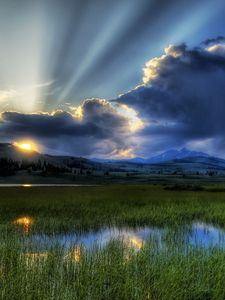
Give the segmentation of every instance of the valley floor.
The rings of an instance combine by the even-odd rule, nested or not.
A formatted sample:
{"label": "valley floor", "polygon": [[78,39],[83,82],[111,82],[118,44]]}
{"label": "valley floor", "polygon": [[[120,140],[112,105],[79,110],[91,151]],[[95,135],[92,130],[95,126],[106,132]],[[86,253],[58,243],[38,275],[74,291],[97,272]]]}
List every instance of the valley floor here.
{"label": "valley floor", "polygon": [[214,175],[212,176],[200,174],[199,175],[189,174],[173,174],[175,175],[169,174],[144,173],[126,172],[110,172],[109,175],[104,175],[104,173],[95,175],[74,175],[70,173],[54,175],[48,175],[42,176],[38,174],[30,174],[26,171],[19,171],[15,175],[7,176],[0,176],[0,184],[67,184],[124,184],[122,183],[131,184],[157,184],[155,183],[164,184],[202,184],[221,183],[225,183],[225,175]]}

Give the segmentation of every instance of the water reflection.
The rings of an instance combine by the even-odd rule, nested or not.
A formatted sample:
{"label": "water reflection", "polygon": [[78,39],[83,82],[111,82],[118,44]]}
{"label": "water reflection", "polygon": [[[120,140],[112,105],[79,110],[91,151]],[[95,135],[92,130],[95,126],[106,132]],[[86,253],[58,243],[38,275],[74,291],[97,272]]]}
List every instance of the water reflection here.
{"label": "water reflection", "polygon": [[97,186],[97,184],[70,184],[64,183],[54,184],[49,183],[49,184],[36,183],[32,184],[28,183],[23,184],[19,183],[20,184],[14,183],[16,184],[6,183],[0,183],[0,188],[10,187],[14,188],[15,187],[90,187]]}
{"label": "water reflection", "polygon": [[76,246],[69,254],[68,256],[77,263],[79,263],[81,260],[81,248],[80,246]]}
{"label": "water reflection", "polygon": [[68,249],[76,245],[83,245],[86,249],[90,249],[96,246],[105,247],[111,240],[115,240],[117,239],[121,241],[129,247],[138,250],[142,248],[145,242],[149,237],[160,238],[162,229],[145,227],[136,229],[111,227],[92,232],[89,232],[81,234],[72,233],[51,235],[43,235],[34,234],[29,236],[30,244],[37,245],[45,249],[54,245],[58,245]]}
{"label": "water reflection", "polygon": [[[76,262],[80,262],[82,252],[82,248],[88,250],[92,249],[96,246],[103,248],[107,246],[111,240],[120,240],[127,248],[131,248],[138,252],[147,242],[150,246],[153,242],[159,249],[182,246],[201,247],[207,249],[211,247],[216,247],[225,248],[225,230],[212,225],[198,222],[196,222],[191,225],[185,225],[178,228],[160,228],[154,227],[130,228],[125,227],[121,228],[116,227],[104,228],[97,231],[82,233],[83,234],[71,233],[50,235],[42,234],[33,234],[31,233],[25,237],[27,244],[31,247],[33,256],[35,252],[45,253],[55,246],[60,246],[67,252],[67,256],[71,258]],[[17,219],[17,224],[21,224],[27,228],[32,224],[32,220],[27,217]]]}
{"label": "water reflection", "polygon": [[133,236],[128,236],[127,241],[128,246],[131,247],[135,248],[135,249],[139,250],[143,247],[144,243],[144,240],[140,239],[139,237]]}
{"label": "water reflection", "polygon": [[27,233],[29,232],[33,223],[33,219],[32,218],[28,216],[23,216],[25,217],[20,217],[15,220],[14,223],[14,224],[18,225],[22,227],[24,232]]}
{"label": "water reflection", "polygon": [[193,224],[192,228],[192,232],[190,236],[189,237],[189,243],[192,245],[197,245],[201,246],[205,248],[215,247],[220,247],[224,248],[225,246],[225,230],[221,228],[214,226],[213,225],[201,222],[197,222]]}

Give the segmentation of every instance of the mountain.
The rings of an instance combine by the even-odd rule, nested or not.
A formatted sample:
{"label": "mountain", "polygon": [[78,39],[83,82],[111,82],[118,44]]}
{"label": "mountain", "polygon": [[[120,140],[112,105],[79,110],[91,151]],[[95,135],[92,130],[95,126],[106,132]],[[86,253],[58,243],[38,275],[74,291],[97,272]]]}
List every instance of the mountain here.
{"label": "mountain", "polygon": [[62,173],[63,179],[70,176],[68,180],[74,181],[76,177],[80,181],[84,175],[92,176],[92,178],[105,178],[108,176],[109,180],[116,180],[116,178],[124,178],[132,180],[132,176],[143,176],[142,180],[149,180],[148,176],[169,175],[198,175],[225,176],[225,160],[220,158],[212,157],[205,153],[201,152],[193,151],[183,148],[180,150],[170,150],[148,159],[141,158],[137,158],[129,160],[92,160],[80,157],[66,156],[55,156],[46,154],[42,154],[35,151],[23,151],[13,144],[5,143],[0,143],[0,176],[10,175],[14,175],[18,177],[18,181],[28,181],[35,176],[34,180],[38,181],[42,180],[40,176],[57,176]]}
{"label": "mountain", "polygon": [[148,158],[137,157],[130,159],[112,160],[114,159],[93,159],[93,161],[95,161],[105,163],[115,163],[119,164],[124,163],[145,164],[153,164],[162,162],[167,161],[169,161],[177,159],[181,159],[189,157],[209,157],[211,156],[203,152],[195,151],[190,150],[186,148],[183,148],[179,150],[175,149],[171,149],[156,156],[155,156]]}
{"label": "mountain", "polygon": [[[149,174],[161,174],[166,175],[179,174],[181,175],[186,174],[190,174],[194,175],[199,174],[204,175],[215,174],[223,176],[225,175],[225,160],[220,158],[210,156],[204,153],[191,151],[191,153],[184,149],[181,151],[172,151],[166,152],[166,155],[158,156],[148,160],[141,159],[135,160],[129,160],[111,161],[107,160],[102,164],[106,166],[113,167],[117,166],[121,170],[132,173]],[[169,160],[169,156],[170,157],[175,158]],[[185,155],[193,155],[189,156],[185,157]],[[179,154],[177,155],[171,155],[173,154]],[[149,163],[150,160],[153,163]]]}
{"label": "mountain", "polygon": [[186,148],[183,148],[179,150],[176,149],[172,149],[162,153],[156,156],[154,156],[150,158],[145,159],[141,158],[135,158],[129,161],[133,162],[138,163],[143,163],[152,164],[161,162],[174,160],[177,159],[181,159],[189,157],[209,157],[209,155],[205,153],[196,151],[193,151]]}
{"label": "mountain", "polygon": [[193,151],[186,148],[179,149],[181,150],[172,149],[150,158],[146,158],[137,157],[132,159],[124,160],[101,160],[101,162],[107,165],[111,166],[116,165],[120,168],[128,172],[131,170],[134,172],[138,172],[148,174],[198,174],[210,174],[214,173],[218,174],[225,175],[225,160],[220,158],[210,156],[206,153],[197,151]]}
{"label": "mountain", "polygon": [[164,173],[171,173],[175,172],[180,173],[185,173],[185,174],[189,173],[198,172],[202,173],[213,172],[221,173],[225,174],[225,160],[220,158],[208,156],[195,156],[191,157],[188,157],[171,160],[152,164],[151,167],[152,171],[161,171]]}
{"label": "mountain", "polygon": [[179,150],[173,149],[169,150],[158,155],[150,158],[146,158],[137,157],[132,159],[126,160],[94,159],[90,160],[85,158],[80,157],[66,156],[56,156],[45,154],[38,153],[37,151],[23,151],[16,146],[12,144],[8,143],[0,143],[0,158],[5,158],[9,159],[13,161],[25,161],[34,163],[41,162],[41,163],[45,162],[53,165],[59,167],[72,167],[76,166],[85,167],[100,166],[104,168],[105,167],[110,165],[111,167],[116,166],[123,168],[126,164],[126,169],[132,167],[128,164],[142,165],[155,165],[160,166],[161,163],[167,165],[171,167],[179,164],[188,163],[192,162],[193,164],[198,163],[210,164],[212,163],[222,165],[225,161],[222,159],[211,157],[207,154],[202,152],[193,151],[186,148],[183,148]]}

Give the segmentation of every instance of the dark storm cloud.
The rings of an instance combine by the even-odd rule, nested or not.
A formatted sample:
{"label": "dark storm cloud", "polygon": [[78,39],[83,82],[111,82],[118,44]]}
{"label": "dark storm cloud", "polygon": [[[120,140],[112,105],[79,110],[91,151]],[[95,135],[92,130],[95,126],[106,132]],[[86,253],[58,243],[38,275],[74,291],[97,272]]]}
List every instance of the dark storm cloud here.
{"label": "dark storm cloud", "polygon": [[59,111],[51,115],[47,114],[24,114],[16,112],[6,112],[2,114],[3,122],[2,129],[4,129],[4,132],[12,136],[16,131],[16,135],[20,136],[32,135],[38,138],[39,136],[47,138],[53,137],[57,135],[59,136],[63,135],[70,136],[75,136],[90,135],[94,133],[99,135],[100,133],[97,127],[93,123],[91,127],[90,124],[81,124],[75,120],[70,113]]}
{"label": "dark storm cloud", "polygon": [[[171,46],[165,49],[165,55],[151,60],[147,63],[144,69],[144,84],[127,93],[120,96],[116,101],[132,107],[139,112],[139,116],[145,120],[147,125],[142,131],[141,135],[145,138],[146,148],[155,150],[164,149],[169,147],[180,146],[210,139],[218,139],[223,140],[225,137],[225,120],[224,116],[225,108],[225,61],[224,44],[210,44],[210,48],[202,48],[188,49],[185,44],[178,46]],[[219,149],[213,149],[218,152]]]}
{"label": "dark storm cloud", "polygon": [[84,155],[97,154],[106,155],[112,153],[115,155],[129,146],[129,125],[127,119],[120,115],[116,111],[107,101],[100,99],[85,100],[79,108],[74,108],[74,114],[63,111],[57,111],[51,114],[43,113],[26,114],[15,112],[6,112],[2,113],[2,120],[0,124],[0,135],[1,139],[14,140],[26,137],[35,139],[44,145],[46,149],[50,149],[51,152],[58,151],[64,153],[69,153],[79,155]]}
{"label": "dark storm cloud", "polygon": [[208,45],[217,43],[224,42],[225,41],[225,37],[223,36],[218,36],[220,37],[204,40],[206,41],[202,42],[202,44],[208,46]]}

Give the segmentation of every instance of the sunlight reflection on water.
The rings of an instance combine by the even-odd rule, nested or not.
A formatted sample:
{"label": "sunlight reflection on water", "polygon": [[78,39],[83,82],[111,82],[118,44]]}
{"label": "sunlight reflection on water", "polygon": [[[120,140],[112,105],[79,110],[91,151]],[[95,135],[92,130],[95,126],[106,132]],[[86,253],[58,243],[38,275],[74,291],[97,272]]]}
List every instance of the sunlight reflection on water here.
{"label": "sunlight reflection on water", "polygon": [[57,184],[53,183],[39,184],[40,183],[32,184],[28,183],[20,184],[14,183],[16,184],[4,183],[0,183],[0,188],[9,187],[27,187],[31,188],[36,187],[83,187],[81,186],[88,187],[97,186],[97,184],[65,184],[61,183]]}
{"label": "sunlight reflection on water", "polygon": [[32,185],[30,184],[23,184],[22,187],[32,187]]}
{"label": "sunlight reflection on water", "polygon": [[101,229],[94,232],[89,232],[80,234],[72,233],[61,234],[49,235],[41,234],[43,235],[34,234],[29,237],[30,241],[35,245],[42,245],[44,248],[50,245],[59,245],[68,248],[72,247],[74,245],[82,245],[86,248],[89,249],[97,245],[98,246],[103,247],[107,245],[110,241],[118,239],[126,243],[130,247],[137,249],[141,249],[145,241],[148,239],[149,235],[152,237],[155,236],[155,237],[160,236],[161,229],[155,228],[150,228],[146,227],[137,229],[122,228],[113,227],[109,228]]}
{"label": "sunlight reflection on water", "polygon": [[93,231],[79,234],[73,233],[57,234],[53,235],[39,234],[32,234],[27,237],[32,245],[42,250],[50,248],[53,245],[58,245],[68,249],[76,245],[83,245],[86,249],[90,249],[96,246],[103,247],[107,246],[110,241],[118,239],[124,243],[127,247],[139,250],[144,246],[145,242],[150,241],[154,241],[161,248],[168,246],[168,235],[170,241],[179,241],[185,245],[189,245],[195,247],[199,246],[207,249],[211,247],[216,247],[225,248],[225,230],[209,224],[198,222],[196,222],[188,227],[184,225],[180,230],[168,228],[149,227],[133,228],[129,228],[125,227],[121,228],[117,227],[113,227],[103,228],[97,231]]}
{"label": "sunlight reflection on water", "polygon": [[31,226],[32,226],[34,220],[32,220],[34,219],[28,216],[23,216],[25,217],[20,217],[16,219],[13,223],[22,227],[24,232],[27,233],[31,230]]}

